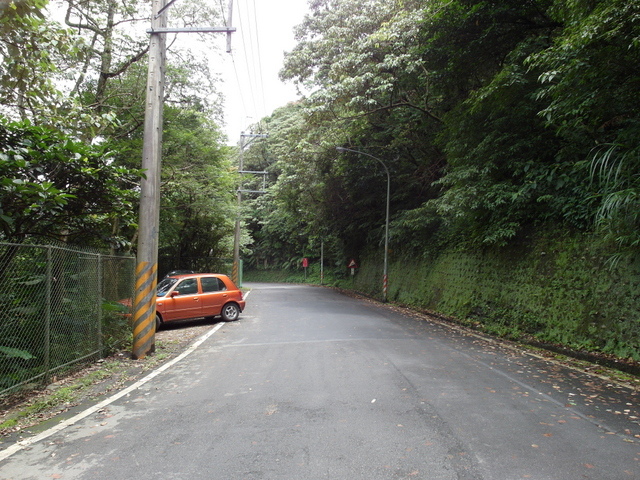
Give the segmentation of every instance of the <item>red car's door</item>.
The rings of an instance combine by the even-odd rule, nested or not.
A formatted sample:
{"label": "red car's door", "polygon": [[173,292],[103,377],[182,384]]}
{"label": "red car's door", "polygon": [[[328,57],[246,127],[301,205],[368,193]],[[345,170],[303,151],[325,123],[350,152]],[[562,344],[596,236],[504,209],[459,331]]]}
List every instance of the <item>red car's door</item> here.
{"label": "red car's door", "polygon": [[228,298],[228,294],[226,291],[226,287],[223,281],[216,277],[212,276],[212,277],[200,277],[202,292],[201,298],[202,300],[202,310],[204,316],[215,316],[220,314],[222,307],[226,302]]}
{"label": "red car's door", "polygon": [[158,298],[158,309],[162,315],[164,322],[168,321],[182,319],[194,318],[203,316],[202,309],[202,304],[199,292],[197,278],[186,278],[181,280],[167,297]]}

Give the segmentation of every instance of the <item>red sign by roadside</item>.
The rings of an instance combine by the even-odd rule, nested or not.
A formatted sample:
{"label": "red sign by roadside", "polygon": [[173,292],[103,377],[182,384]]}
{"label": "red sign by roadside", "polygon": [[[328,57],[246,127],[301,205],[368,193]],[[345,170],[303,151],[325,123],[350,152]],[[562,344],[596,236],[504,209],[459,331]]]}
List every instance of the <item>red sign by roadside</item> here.
{"label": "red sign by roadside", "polygon": [[348,268],[354,269],[359,267],[358,266],[355,260],[356,259],[351,259],[348,265]]}
{"label": "red sign by roadside", "polygon": [[308,259],[307,258],[303,258],[302,261],[302,266],[305,268],[307,268],[309,265]]}

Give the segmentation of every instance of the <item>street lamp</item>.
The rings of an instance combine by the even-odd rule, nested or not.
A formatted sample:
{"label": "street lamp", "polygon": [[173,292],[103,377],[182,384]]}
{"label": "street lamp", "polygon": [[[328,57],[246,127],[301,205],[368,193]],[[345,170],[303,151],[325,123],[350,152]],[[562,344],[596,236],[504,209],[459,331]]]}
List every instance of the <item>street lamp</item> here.
{"label": "street lamp", "polygon": [[385,163],[379,158],[367,153],[360,151],[342,147],[336,147],[337,150],[343,152],[350,152],[360,154],[377,160],[383,167],[387,176],[387,185],[386,208],[384,254],[383,279],[383,302],[387,302],[388,278],[388,254],[389,232],[389,216],[390,194],[390,173]]}

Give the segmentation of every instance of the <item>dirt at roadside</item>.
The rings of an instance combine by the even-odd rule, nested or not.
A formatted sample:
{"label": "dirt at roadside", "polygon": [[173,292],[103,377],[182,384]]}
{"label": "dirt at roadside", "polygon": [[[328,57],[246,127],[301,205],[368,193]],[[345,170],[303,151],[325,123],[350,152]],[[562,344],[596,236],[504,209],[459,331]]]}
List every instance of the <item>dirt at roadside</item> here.
{"label": "dirt at roadside", "polygon": [[0,449],[33,433],[30,429],[44,422],[79,406],[86,402],[94,401],[124,387],[141,378],[147,373],[180,354],[195,340],[215,327],[214,323],[203,321],[192,321],[166,327],[156,333],[156,351],[143,360],[132,360],[130,351],[122,351],[89,366],[75,373],[54,381],[44,389],[27,391],[0,398]]}

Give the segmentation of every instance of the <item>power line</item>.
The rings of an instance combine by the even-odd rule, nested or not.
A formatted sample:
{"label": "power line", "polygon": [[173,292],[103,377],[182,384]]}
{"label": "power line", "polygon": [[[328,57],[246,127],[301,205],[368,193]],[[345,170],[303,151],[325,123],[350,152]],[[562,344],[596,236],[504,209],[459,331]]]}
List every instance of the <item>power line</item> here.
{"label": "power line", "polygon": [[[239,12],[240,34],[241,32],[242,46],[243,50],[249,89],[249,93],[254,114],[258,114],[255,91],[251,73],[252,73],[249,62],[249,57],[253,57],[251,50],[252,44],[251,40],[247,41],[245,35],[245,31],[242,12]],[[249,27],[246,32],[250,35],[251,31]]]}
{"label": "power line", "polygon": [[231,56],[232,64],[234,72],[236,83],[238,87],[239,91],[239,95],[242,107],[242,113],[244,117],[246,117],[248,112],[247,111],[246,105],[244,99],[244,97],[240,83],[237,67],[234,55],[232,51]]}
{"label": "power line", "polygon": [[267,115],[265,99],[264,80],[262,66],[262,57],[260,49],[260,42],[259,31],[257,22],[257,18],[255,0],[253,0],[254,23],[255,27],[256,37],[256,44],[258,64],[258,70],[260,82],[260,87],[262,103],[263,113],[260,117],[261,118]]}

